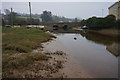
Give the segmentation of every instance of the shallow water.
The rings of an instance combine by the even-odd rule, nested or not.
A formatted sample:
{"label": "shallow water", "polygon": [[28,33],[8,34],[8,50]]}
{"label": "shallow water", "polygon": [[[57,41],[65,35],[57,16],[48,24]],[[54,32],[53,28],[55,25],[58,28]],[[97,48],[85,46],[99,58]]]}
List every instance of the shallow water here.
{"label": "shallow water", "polygon": [[98,35],[99,36],[91,35],[87,34],[89,35],[77,34],[71,34],[66,33],[62,34],[54,34],[58,37],[56,39],[50,42],[44,43],[43,46],[45,47],[44,50],[45,51],[49,51],[47,52],[52,51],[50,52],[59,51],[63,51],[67,53],[75,60],[75,64],[77,64],[77,68],[79,68],[79,66],[85,69],[85,71],[88,71],[86,72],[90,74],[95,78],[117,78],[118,76],[118,56],[116,56],[107,49],[107,47],[111,46],[113,44],[118,44],[117,42],[112,39],[106,38],[105,36],[105,38]]}

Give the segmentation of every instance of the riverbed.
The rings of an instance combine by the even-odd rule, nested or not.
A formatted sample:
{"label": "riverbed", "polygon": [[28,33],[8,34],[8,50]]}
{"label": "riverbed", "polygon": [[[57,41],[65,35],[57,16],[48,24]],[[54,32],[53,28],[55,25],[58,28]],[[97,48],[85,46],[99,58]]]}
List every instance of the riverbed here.
{"label": "riverbed", "polygon": [[117,78],[118,76],[118,60],[119,56],[114,55],[108,48],[114,44],[120,44],[118,43],[112,39],[107,38],[102,36],[102,37],[98,35],[94,35],[88,34],[88,35],[73,33],[60,33],[58,34],[54,34],[57,38],[49,42],[45,43],[43,43],[43,51],[48,52],[62,51],[66,53],[67,53],[68,57],[66,64],[64,64],[64,68],[61,71],[67,76],[65,77],[72,78]]}

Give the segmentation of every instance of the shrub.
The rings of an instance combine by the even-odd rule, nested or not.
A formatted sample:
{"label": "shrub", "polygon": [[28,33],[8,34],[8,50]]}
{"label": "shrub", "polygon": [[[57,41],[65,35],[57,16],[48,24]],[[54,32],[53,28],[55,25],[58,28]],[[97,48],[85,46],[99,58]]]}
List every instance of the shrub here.
{"label": "shrub", "polygon": [[120,29],[120,20],[117,20],[116,25],[117,25],[117,29]]}
{"label": "shrub", "polygon": [[114,15],[109,15],[104,18],[101,18],[93,17],[86,20],[87,21],[83,23],[87,23],[85,24],[87,25],[89,29],[97,29],[110,28],[115,26],[116,24],[116,20]]}

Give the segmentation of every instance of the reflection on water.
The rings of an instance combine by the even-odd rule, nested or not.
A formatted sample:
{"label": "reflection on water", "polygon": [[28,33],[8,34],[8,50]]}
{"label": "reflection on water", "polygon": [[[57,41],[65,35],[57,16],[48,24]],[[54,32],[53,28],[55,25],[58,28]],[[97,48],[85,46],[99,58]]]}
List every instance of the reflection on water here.
{"label": "reflection on water", "polygon": [[[76,61],[75,63],[79,66],[84,68],[88,73],[93,75],[96,78],[117,78],[118,76],[118,57],[115,57],[119,55],[117,52],[118,48],[116,45],[119,46],[119,42],[116,41],[116,39],[111,38],[98,35],[90,34],[81,32],[80,34],[66,34],[68,33],[60,34],[56,34],[57,38],[54,41],[50,42],[46,47],[48,48],[45,50],[49,50],[50,49],[52,51],[56,49],[57,50],[62,50],[68,53]],[[61,46],[63,47],[60,47]]]}
{"label": "reflection on water", "polygon": [[120,48],[120,43],[118,39],[118,37],[114,38],[106,36],[100,35],[93,33],[85,33],[81,32],[81,34],[80,32],[81,36],[85,37],[86,39],[91,41],[95,43],[105,45],[107,50],[111,52],[113,55],[118,56],[120,55],[120,51],[119,46]]}

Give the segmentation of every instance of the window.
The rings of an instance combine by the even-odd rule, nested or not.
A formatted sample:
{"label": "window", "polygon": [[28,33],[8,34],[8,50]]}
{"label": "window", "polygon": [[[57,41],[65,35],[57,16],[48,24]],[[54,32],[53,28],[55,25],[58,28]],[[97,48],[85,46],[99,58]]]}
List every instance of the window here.
{"label": "window", "polygon": [[113,13],[117,13],[117,9],[115,7],[113,10]]}

